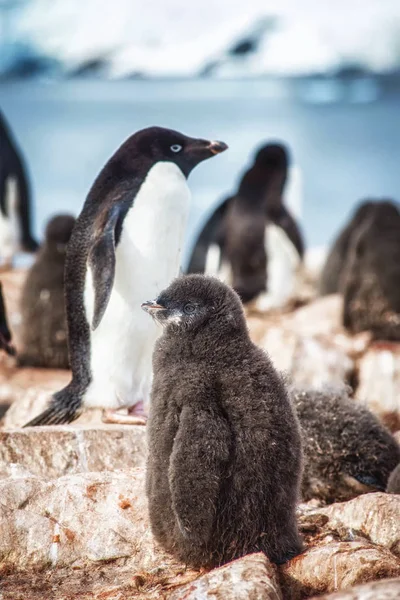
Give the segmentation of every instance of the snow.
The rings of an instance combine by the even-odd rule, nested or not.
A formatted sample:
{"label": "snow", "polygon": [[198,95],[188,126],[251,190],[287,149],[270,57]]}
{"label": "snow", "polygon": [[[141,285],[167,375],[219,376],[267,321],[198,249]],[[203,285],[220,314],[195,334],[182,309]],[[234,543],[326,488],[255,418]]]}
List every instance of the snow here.
{"label": "snow", "polygon": [[[136,72],[152,76],[186,76],[197,75],[211,63],[216,64],[211,75],[219,77],[270,75],[299,75],[332,70],[344,64],[356,64],[377,72],[388,71],[400,65],[400,0],[280,0],[246,0],[203,0],[199,2],[178,0],[78,0],[33,0],[20,9],[17,27],[19,35],[31,41],[39,51],[61,60],[67,69],[72,69],[93,58],[106,58],[109,77],[120,78]],[[227,52],[238,41],[249,36],[261,39],[255,52],[244,57],[234,57]],[[275,26],[271,31],[270,23],[263,28],[264,18],[276,17]]]}

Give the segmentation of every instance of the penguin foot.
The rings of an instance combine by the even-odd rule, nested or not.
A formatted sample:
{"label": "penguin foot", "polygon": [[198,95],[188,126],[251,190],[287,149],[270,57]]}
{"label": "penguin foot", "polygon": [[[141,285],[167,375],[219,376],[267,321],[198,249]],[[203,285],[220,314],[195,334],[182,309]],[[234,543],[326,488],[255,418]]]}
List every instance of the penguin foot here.
{"label": "penguin foot", "polygon": [[132,407],[128,409],[128,414],[122,414],[112,410],[106,410],[103,412],[102,421],[105,423],[119,424],[132,425],[146,425],[147,421],[147,417],[144,411],[143,402],[139,402]]}

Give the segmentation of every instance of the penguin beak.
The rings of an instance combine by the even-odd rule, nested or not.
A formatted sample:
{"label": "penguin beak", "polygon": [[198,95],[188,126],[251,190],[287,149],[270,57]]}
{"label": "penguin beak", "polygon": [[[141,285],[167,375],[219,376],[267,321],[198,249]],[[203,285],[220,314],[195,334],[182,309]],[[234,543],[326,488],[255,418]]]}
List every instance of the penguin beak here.
{"label": "penguin beak", "polygon": [[147,301],[141,304],[141,309],[150,314],[164,308],[163,306],[159,304],[155,301]]}
{"label": "penguin beak", "polygon": [[227,144],[221,141],[211,141],[209,145],[209,149],[213,155],[219,154],[223,152],[228,148]]}
{"label": "penguin beak", "polygon": [[228,148],[227,144],[221,141],[212,141],[201,139],[195,139],[191,138],[185,148],[184,153],[187,163],[186,167],[188,173],[199,163],[225,151]]}

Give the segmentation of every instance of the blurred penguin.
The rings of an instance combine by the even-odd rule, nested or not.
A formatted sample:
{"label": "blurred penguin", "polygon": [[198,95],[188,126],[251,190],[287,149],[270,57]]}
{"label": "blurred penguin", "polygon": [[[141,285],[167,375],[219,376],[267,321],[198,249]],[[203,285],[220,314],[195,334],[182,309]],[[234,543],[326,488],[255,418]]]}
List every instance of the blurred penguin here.
{"label": "blurred penguin", "polygon": [[2,285],[0,282],[0,349],[4,350],[8,355],[13,356],[15,355],[15,350],[11,343],[12,336],[8,324],[6,310],[3,294]]}
{"label": "blurred penguin", "polygon": [[[261,295],[258,308],[263,310],[284,304],[293,293],[304,249],[303,239],[296,222],[284,204],[283,193],[287,178],[288,164],[288,152],[282,144],[268,144],[258,149],[253,166],[243,175],[236,195],[228,198],[220,205],[207,222],[195,246],[189,266],[189,272],[204,272],[217,276],[222,280],[232,285],[239,294],[243,302],[249,302]],[[299,212],[300,203],[300,181],[298,170],[294,170],[291,188],[294,204]]]}
{"label": "blurred penguin", "polygon": [[390,476],[388,481],[387,490],[385,490],[389,493],[396,494],[400,494],[400,462],[395,469],[393,471]]}
{"label": "blurred penguin", "polygon": [[21,155],[3,116],[0,111],[0,258],[3,268],[11,267],[14,255],[20,250],[28,252],[33,252],[37,250],[38,246],[31,233],[31,192],[27,172]]}
{"label": "blurred penguin", "polygon": [[326,295],[338,293],[340,278],[346,262],[353,237],[358,230],[360,226],[371,213],[378,202],[372,199],[366,199],[360,203],[349,221],[336,238],[329,252],[322,271],[319,283],[319,291],[320,295]]}
{"label": "blurred penguin", "polygon": [[302,431],[304,458],[304,469],[302,483],[302,501],[318,498],[328,503],[348,500],[360,494],[375,491],[385,491],[390,474],[400,461],[400,446],[390,433],[368,409],[359,402],[350,398],[345,387],[327,386],[319,390],[306,390],[293,388],[291,393]]}
{"label": "blurred penguin", "polygon": [[69,363],[67,340],[67,329],[64,296],[64,270],[67,246],[75,223],[75,218],[69,215],[57,215],[48,222],[45,234],[45,241],[37,256],[36,260],[29,272],[22,292],[21,309],[22,318],[21,351],[18,356],[19,365],[26,366],[68,369]]}
{"label": "blurred penguin", "polygon": [[383,201],[375,204],[352,240],[347,260],[340,281],[340,290],[343,295],[343,324],[351,332],[371,331],[374,340],[400,341],[400,213],[398,205],[390,201]]}

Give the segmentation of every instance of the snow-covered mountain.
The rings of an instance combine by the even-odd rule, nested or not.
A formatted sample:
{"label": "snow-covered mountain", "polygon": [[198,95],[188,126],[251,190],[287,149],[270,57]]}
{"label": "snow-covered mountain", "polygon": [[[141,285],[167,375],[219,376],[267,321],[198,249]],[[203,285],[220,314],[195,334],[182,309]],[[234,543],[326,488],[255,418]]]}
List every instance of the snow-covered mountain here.
{"label": "snow-covered mountain", "polygon": [[188,1],[180,0],[27,0],[15,12],[13,34],[15,39],[29,44],[38,54],[59,61],[63,71],[71,72],[90,67],[102,67],[104,75],[113,78],[132,76],[166,77],[208,75],[218,77],[273,75],[300,75],[334,71],[346,65],[354,65],[375,72],[388,72],[400,67],[400,0],[214,0]]}

